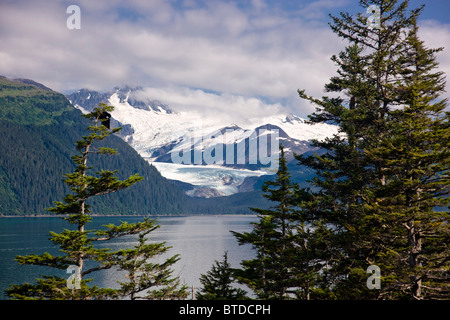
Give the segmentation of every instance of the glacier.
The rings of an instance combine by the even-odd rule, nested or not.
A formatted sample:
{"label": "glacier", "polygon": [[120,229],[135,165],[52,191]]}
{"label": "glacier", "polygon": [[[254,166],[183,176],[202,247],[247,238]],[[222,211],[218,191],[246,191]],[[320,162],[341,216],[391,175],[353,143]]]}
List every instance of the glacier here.
{"label": "glacier", "polygon": [[264,171],[254,170],[236,169],[212,165],[205,166],[199,165],[189,165],[169,163],[159,162],[150,162],[162,175],[168,179],[182,181],[193,185],[195,188],[187,192],[188,195],[192,195],[196,189],[195,187],[210,188],[216,189],[222,195],[227,196],[238,192],[238,188],[242,183],[246,177],[258,177],[266,173]]}

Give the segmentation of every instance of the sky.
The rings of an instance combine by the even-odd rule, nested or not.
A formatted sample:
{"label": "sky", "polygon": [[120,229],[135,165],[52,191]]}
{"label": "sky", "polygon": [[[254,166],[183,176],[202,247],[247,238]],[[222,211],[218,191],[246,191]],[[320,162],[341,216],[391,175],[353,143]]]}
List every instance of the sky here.
{"label": "sky", "polygon": [[[305,89],[308,94],[318,97],[324,95],[323,87],[336,72],[336,67],[329,58],[343,49],[346,44],[329,29],[330,14],[338,15],[340,11],[355,13],[363,11],[356,0],[249,0],[245,1],[213,0],[70,0],[0,0],[0,74],[12,78],[30,78],[60,92],[67,93],[83,88],[106,92],[119,85],[144,86],[143,94],[167,104],[174,110],[207,110],[238,117],[288,112],[304,117],[314,111],[314,106],[298,97],[297,89]],[[447,47],[437,56],[441,70],[450,75],[450,0],[411,0],[411,9],[425,2],[426,8],[419,21],[421,37],[429,47]],[[66,12],[70,4],[80,7],[80,29],[68,29],[68,18],[73,25],[73,11]]]}

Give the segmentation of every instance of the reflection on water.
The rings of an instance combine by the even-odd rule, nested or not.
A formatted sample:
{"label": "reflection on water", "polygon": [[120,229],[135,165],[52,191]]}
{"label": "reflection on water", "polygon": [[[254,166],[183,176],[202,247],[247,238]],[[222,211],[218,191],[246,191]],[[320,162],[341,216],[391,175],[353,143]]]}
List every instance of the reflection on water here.
{"label": "reflection on water", "polygon": [[[228,250],[228,259],[232,267],[238,267],[242,260],[251,258],[254,254],[250,246],[239,246],[230,230],[241,232],[251,230],[250,223],[256,221],[256,216],[187,216],[183,217],[158,217],[157,221],[160,227],[148,235],[149,241],[163,242],[172,247],[166,254],[158,258],[158,260],[180,253],[181,258],[174,267],[174,275],[178,275],[185,285],[197,288],[201,286],[199,279],[200,275],[210,270],[215,260],[221,261],[224,252]],[[58,249],[48,239],[48,231],[60,232],[64,228],[70,228],[69,224],[61,219],[53,217],[42,217],[38,218],[0,218],[0,298],[5,299],[4,291],[9,284],[34,283],[34,279],[42,275],[46,275],[51,272],[62,277],[68,276],[65,272],[43,267],[31,266],[20,266],[14,261],[15,255],[40,254],[46,251],[53,254],[58,254]],[[109,270],[92,274],[93,284],[103,287],[115,287],[122,274],[116,270]],[[106,224],[111,223],[118,224],[122,221],[133,222],[142,221],[143,217],[95,217],[88,228],[97,229]],[[102,243],[100,246],[110,248],[114,250],[131,247],[137,243],[137,236],[127,236]]]}

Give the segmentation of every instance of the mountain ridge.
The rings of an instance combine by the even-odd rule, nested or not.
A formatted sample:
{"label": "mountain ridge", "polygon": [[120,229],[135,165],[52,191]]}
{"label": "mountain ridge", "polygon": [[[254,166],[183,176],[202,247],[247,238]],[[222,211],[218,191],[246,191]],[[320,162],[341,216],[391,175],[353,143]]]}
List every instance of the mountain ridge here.
{"label": "mountain ridge", "polygon": [[[311,139],[322,139],[337,132],[336,125],[308,125],[306,120],[292,113],[262,116],[251,125],[246,125],[216,121],[194,112],[177,112],[161,102],[143,95],[143,87],[122,86],[101,94],[97,92],[83,89],[66,96],[76,107],[85,112],[93,108],[93,97],[101,97],[102,101],[115,107],[112,117],[121,124],[129,127],[127,134],[122,136],[142,157],[158,168],[162,175],[169,179],[181,181],[187,194],[191,196],[200,195],[214,196],[234,194],[242,190],[251,191],[259,187],[259,181],[271,179],[268,175],[275,173],[272,160],[268,165],[262,163],[260,155],[278,151],[278,146],[272,146],[273,139],[266,138],[267,133],[277,130],[279,142],[283,145],[288,162],[294,164],[294,153],[299,154],[316,150],[310,145]],[[210,181],[201,178],[193,171],[201,171],[211,175]],[[230,186],[220,182],[227,176],[234,181]],[[245,157],[238,160],[239,142]],[[206,157],[218,159],[218,163],[207,163]],[[191,171],[180,165],[195,165]],[[226,171],[225,168],[247,171]],[[191,185],[192,189],[186,190],[186,185]],[[261,143],[263,143],[267,150],[262,150]],[[186,152],[190,155],[180,158]],[[204,168],[209,168],[211,172],[206,172]],[[206,192],[205,188],[215,189]],[[89,99],[89,104],[82,104]],[[290,166],[296,171],[296,166]],[[267,167],[273,171],[268,172]],[[212,150],[208,155],[208,150]]]}

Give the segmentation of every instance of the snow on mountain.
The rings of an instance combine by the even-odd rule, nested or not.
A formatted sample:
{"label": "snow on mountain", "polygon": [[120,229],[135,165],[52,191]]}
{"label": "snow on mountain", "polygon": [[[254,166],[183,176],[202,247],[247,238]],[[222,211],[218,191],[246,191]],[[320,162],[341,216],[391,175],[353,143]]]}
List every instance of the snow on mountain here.
{"label": "snow on mountain", "polygon": [[167,110],[162,108],[157,110],[153,109],[149,110],[135,108],[129,104],[128,99],[120,100],[117,93],[113,93],[108,99],[108,103],[116,107],[111,116],[122,123],[130,124],[135,132],[131,144],[144,158],[152,159],[153,152],[164,146],[183,136],[185,133],[201,127],[205,130],[215,130],[217,127],[208,123],[203,123],[199,114],[185,112],[181,113],[167,112]]}
{"label": "snow on mountain", "polygon": [[[206,117],[197,111],[174,112],[160,101],[142,98],[142,88],[121,87],[107,93],[100,93],[84,89],[68,95],[68,99],[83,112],[90,112],[100,101],[115,106],[112,117],[123,129],[121,135],[140,155],[155,166],[166,178],[189,183],[194,187],[186,193],[194,196],[200,188],[213,190],[212,195],[228,195],[238,192],[239,187],[247,177],[258,177],[264,174],[272,174],[277,171],[268,172],[267,167],[273,168],[275,163],[271,153],[278,152],[278,144],[273,139],[275,132],[279,141],[283,144],[288,160],[293,160],[293,153],[301,154],[312,149],[309,142],[312,139],[323,139],[337,133],[337,126],[325,124],[309,125],[302,118],[292,114],[281,114],[262,116],[257,116],[253,119],[236,119],[235,123],[224,123],[220,116]],[[184,162],[179,160],[182,153]]]}

